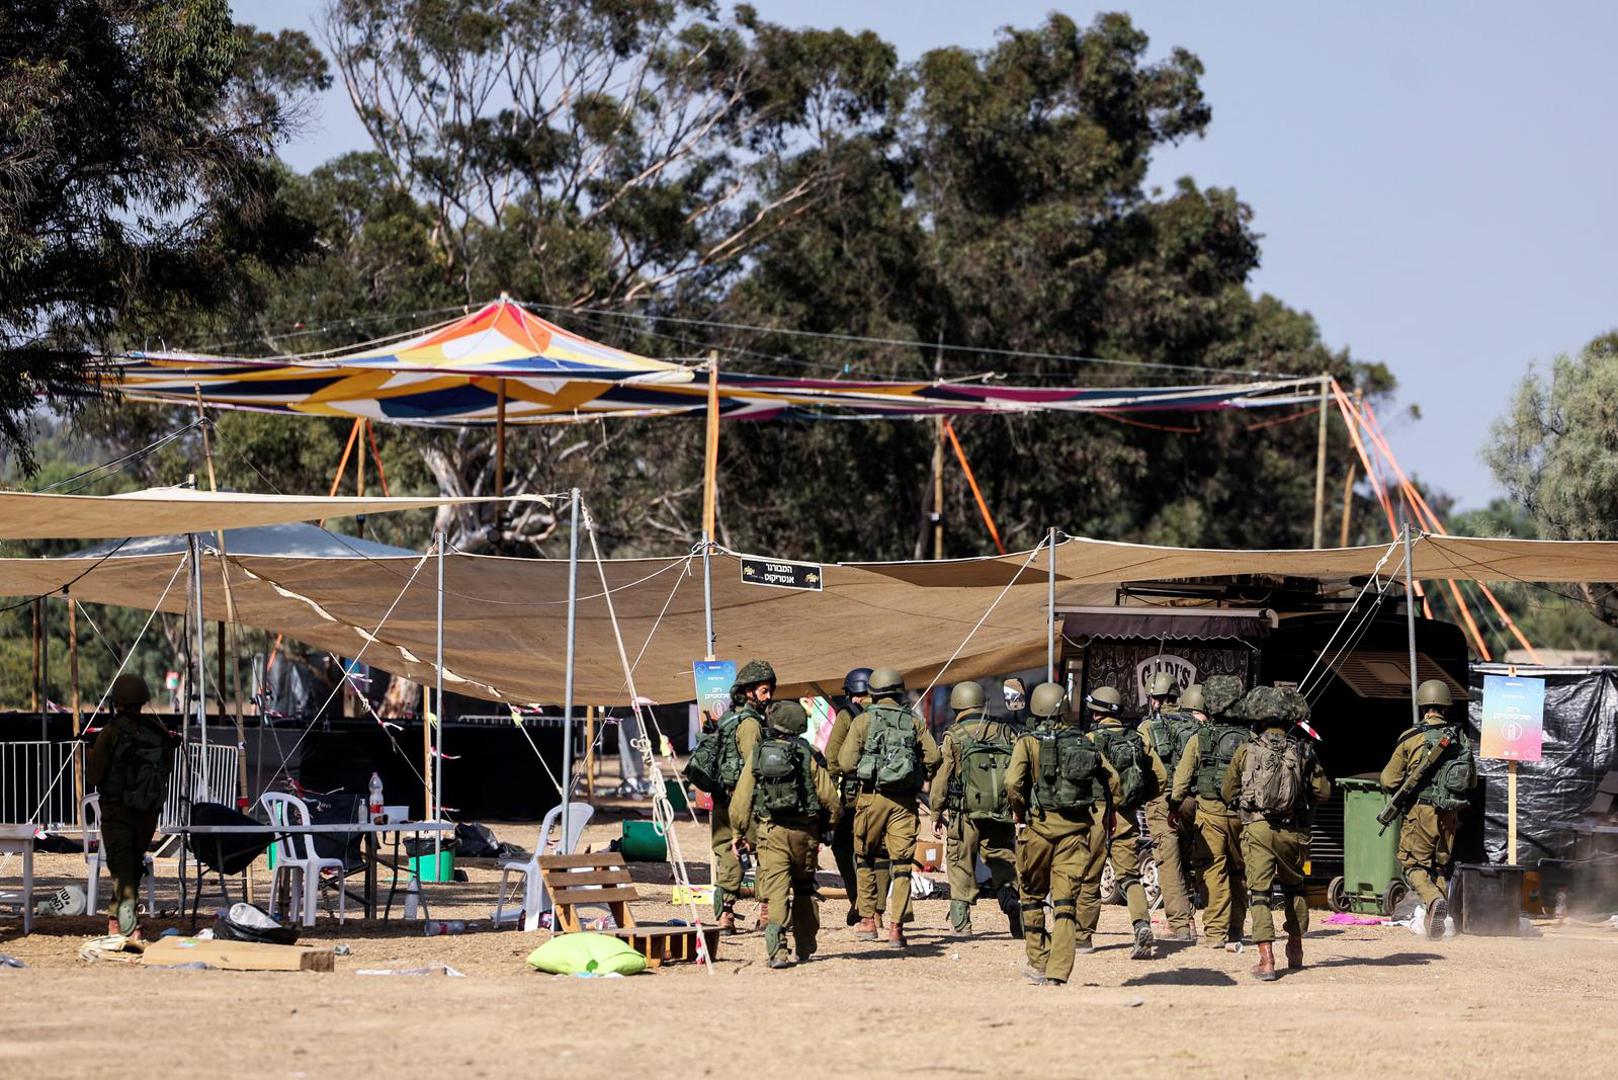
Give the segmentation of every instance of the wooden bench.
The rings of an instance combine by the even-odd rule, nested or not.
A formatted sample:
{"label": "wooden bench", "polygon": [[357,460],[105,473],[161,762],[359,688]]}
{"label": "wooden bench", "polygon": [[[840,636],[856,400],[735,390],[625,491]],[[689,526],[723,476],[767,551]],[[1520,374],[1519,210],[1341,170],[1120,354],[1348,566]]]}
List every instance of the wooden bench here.
{"label": "wooden bench", "polygon": [[653,969],[666,963],[695,962],[704,946],[709,957],[716,960],[720,933],[718,928],[671,925],[639,925],[630,907],[640,896],[623,857],[616,851],[541,856],[538,861],[544,883],[553,903],[555,931],[569,933],[584,930],[577,908],[581,906],[606,906],[617,926],[601,932],[623,939],[644,956]]}

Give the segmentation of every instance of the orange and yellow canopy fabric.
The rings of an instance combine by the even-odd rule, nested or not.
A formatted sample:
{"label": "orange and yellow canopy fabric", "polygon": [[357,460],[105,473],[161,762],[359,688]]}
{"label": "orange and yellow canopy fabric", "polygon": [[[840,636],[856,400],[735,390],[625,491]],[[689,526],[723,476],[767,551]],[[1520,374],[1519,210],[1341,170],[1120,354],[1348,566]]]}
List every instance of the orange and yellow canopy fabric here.
{"label": "orange and yellow canopy fabric", "polygon": [[[695,367],[641,356],[576,335],[503,297],[464,317],[381,344],[329,355],[251,359],[180,353],[136,353],[115,361],[109,388],[132,398],[192,404],[198,395],[212,407],[370,419],[374,421],[435,426],[473,426],[495,424],[503,391],[506,423],[566,422],[603,417],[672,416],[706,409],[706,380]],[[1165,387],[1018,387],[989,381],[909,382],[806,378],[720,372],[720,412],[725,419],[808,418],[864,418],[1053,411],[1095,412],[1198,411],[1312,403],[1318,395],[1318,379]]]}

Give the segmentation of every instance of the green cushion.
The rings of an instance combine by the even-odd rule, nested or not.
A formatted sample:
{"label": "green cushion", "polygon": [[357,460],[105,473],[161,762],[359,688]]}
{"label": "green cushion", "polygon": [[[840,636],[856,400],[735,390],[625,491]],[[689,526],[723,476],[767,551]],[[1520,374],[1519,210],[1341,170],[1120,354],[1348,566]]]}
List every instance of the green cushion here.
{"label": "green cushion", "polygon": [[536,969],[548,973],[570,975],[582,972],[631,975],[643,972],[647,967],[645,957],[619,938],[601,933],[582,932],[559,935],[535,949],[527,958],[527,963]]}

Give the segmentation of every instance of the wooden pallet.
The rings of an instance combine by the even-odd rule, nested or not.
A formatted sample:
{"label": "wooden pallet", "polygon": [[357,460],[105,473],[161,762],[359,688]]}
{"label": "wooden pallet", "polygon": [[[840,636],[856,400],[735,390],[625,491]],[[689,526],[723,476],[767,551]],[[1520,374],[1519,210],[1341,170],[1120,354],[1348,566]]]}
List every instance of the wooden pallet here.
{"label": "wooden pallet", "polygon": [[601,931],[626,941],[646,958],[649,967],[658,967],[665,963],[695,962],[705,947],[708,957],[717,958],[720,929],[636,923],[631,905],[641,898],[622,855],[612,851],[544,856],[538,860],[545,886],[552,900],[556,932],[578,932],[584,929],[577,909],[581,906],[605,906],[610,911],[617,928]]}

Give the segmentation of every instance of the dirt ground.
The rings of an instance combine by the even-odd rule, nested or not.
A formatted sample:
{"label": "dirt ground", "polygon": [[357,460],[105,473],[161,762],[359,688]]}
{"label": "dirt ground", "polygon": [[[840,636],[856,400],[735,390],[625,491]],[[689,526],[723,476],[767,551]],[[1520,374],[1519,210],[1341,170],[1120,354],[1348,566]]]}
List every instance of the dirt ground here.
{"label": "dirt ground", "polygon": [[[526,968],[523,957],[549,935],[488,929],[499,873],[478,867],[464,884],[428,887],[433,917],[481,920],[462,936],[428,938],[411,922],[384,927],[324,918],[303,940],[351,946],[333,974],[262,974],[147,969],[78,960],[79,945],[105,927],[98,919],[40,919],[27,939],[13,920],[0,921],[0,952],[24,961],[26,969],[0,968],[5,1034],[0,1040],[0,1077],[607,1076],[861,1077],[908,1074],[1013,1077],[1188,1075],[1264,1077],[1291,1074],[1531,1077],[1609,1075],[1618,1045],[1618,932],[1588,923],[1540,924],[1542,936],[1522,939],[1468,938],[1429,943],[1398,927],[1325,926],[1321,911],[1307,943],[1309,967],[1265,986],[1247,975],[1255,956],[1187,946],[1149,962],[1129,960],[1124,909],[1105,910],[1096,955],[1080,957],[1070,986],[1037,989],[1020,978],[1023,954],[992,907],[977,908],[978,936],[961,941],[948,934],[946,899],[921,900],[908,954],[851,940],[842,899],[825,902],[819,956],[799,969],[770,971],[758,931],[726,939],[713,973],[686,965],[628,979],[557,979]],[[641,866],[644,921],[686,915],[668,904],[667,866]],[[706,831],[686,822],[678,832],[695,881],[706,881]],[[84,881],[77,856],[48,856],[37,861],[46,882]],[[359,977],[359,969],[414,967],[449,963],[466,976]],[[616,821],[596,819],[586,842],[602,847],[620,832]],[[533,824],[498,827],[501,838],[533,846]],[[174,903],[171,874],[158,906]]]}

